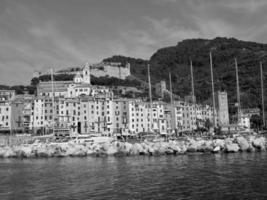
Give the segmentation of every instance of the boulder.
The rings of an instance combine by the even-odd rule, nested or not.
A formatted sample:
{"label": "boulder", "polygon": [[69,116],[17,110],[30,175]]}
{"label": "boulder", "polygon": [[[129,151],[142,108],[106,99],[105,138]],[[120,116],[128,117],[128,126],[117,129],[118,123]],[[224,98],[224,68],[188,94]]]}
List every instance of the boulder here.
{"label": "boulder", "polygon": [[236,141],[239,146],[241,151],[248,151],[250,146],[248,141],[244,138],[244,137],[240,136],[236,138]]}
{"label": "boulder", "polygon": [[225,146],[225,148],[226,152],[233,153],[238,152],[239,151],[239,147],[238,144],[234,143],[227,143]]}
{"label": "boulder", "polygon": [[259,138],[255,138],[252,142],[253,145],[256,149],[261,150],[265,150],[266,148],[266,139],[263,137],[257,137]]}

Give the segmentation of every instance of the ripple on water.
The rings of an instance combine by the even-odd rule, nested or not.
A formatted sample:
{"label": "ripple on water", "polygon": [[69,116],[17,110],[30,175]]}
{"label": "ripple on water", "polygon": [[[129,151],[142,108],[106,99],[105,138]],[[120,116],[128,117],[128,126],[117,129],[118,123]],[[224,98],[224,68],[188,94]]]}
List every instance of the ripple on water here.
{"label": "ripple on water", "polygon": [[265,173],[267,166],[267,153],[239,153],[235,154],[220,154],[212,155],[208,154],[198,155],[165,156],[155,157],[117,157],[94,158],[90,157],[82,158],[65,158],[31,159],[20,160],[14,159],[4,159],[0,160],[0,199],[100,199],[267,199],[267,174]]}

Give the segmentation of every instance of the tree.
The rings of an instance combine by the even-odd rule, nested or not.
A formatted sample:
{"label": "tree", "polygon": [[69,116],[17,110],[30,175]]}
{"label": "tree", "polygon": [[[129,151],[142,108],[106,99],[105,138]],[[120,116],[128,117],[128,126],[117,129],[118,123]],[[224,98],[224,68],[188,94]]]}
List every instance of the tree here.
{"label": "tree", "polygon": [[263,122],[262,121],[262,117],[258,115],[252,115],[250,119],[250,122],[251,128],[259,130],[262,126]]}

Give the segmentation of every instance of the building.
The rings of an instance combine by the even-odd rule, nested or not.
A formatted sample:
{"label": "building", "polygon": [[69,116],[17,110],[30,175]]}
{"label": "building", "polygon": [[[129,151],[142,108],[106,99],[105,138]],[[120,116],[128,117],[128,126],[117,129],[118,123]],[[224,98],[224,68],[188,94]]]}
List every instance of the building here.
{"label": "building", "polygon": [[216,95],[216,109],[218,113],[218,125],[220,126],[224,126],[229,125],[229,116],[228,101],[227,92],[223,91],[218,91]]}
{"label": "building", "polygon": [[247,114],[241,113],[240,118],[238,125],[241,127],[245,128],[250,129],[250,118],[251,118],[249,114]]}
{"label": "building", "polygon": [[15,96],[15,90],[0,90],[0,101],[6,101],[13,100]]}
{"label": "building", "polygon": [[[68,89],[69,85],[73,83],[73,81],[54,81],[53,84],[54,96],[57,97],[66,97],[68,93]],[[52,82],[50,81],[46,82],[40,82],[37,86],[37,94],[35,94],[39,97],[41,96],[52,97]]]}
{"label": "building", "polygon": [[188,95],[184,97],[185,101],[185,102],[190,103],[196,103],[196,96],[194,96],[190,94],[191,95]]}
{"label": "building", "polygon": [[76,74],[74,78],[74,83],[79,84],[79,83],[82,84],[80,83],[87,84],[91,84],[91,78],[90,78],[91,76],[90,67],[88,63],[85,63],[87,64],[83,67],[81,73],[79,70]]}
{"label": "building", "polygon": [[161,82],[155,84],[155,89],[156,95],[161,96],[159,97],[163,98],[165,93],[167,89],[166,86],[166,82],[163,80],[159,81]]}
{"label": "building", "polygon": [[95,97],[96,96],[105,96],[110,98],[114,95],[113,94],[107,87],[101,86],[94,86],[87,84],[70,84],[68,88],[67,89],[67,93],[66,97],[69,98],[73,98],[77,97],[82,96],[82,95]]}
{"label": "building", "polygon": [[5,101],[1,101],[0,104],[0,132],[10,132],[11,128],[11,107],[10,102]]}

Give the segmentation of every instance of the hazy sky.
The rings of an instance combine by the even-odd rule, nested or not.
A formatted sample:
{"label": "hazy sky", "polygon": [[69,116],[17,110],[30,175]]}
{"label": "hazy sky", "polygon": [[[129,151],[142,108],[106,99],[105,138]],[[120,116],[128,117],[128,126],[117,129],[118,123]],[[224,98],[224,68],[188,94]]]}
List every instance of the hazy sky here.
{"label": "hazy sky", "polygon": [[101,61],[103,58],[118,54],[148,59],[158,48],[175,45],[179,41],[189,38],[213,38],[219,36],[223,36],[266,43],[267,39],[267,0],[0,0],[0,84],[28,84],[34,70],[46,71],[52,67],[56,69],[80,65],[86,62],[93,63]]}

